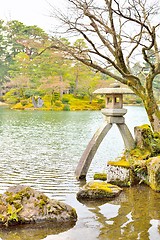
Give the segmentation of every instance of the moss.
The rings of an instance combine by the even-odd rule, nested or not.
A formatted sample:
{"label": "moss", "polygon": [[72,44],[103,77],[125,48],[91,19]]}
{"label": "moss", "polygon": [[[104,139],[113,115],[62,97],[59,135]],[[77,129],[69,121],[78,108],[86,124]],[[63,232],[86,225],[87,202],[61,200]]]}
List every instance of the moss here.
{"label": "moss", "polygon": [[2,214],[0,214],[0,222],[4,222],[5,220],[5,216]]}
{"label": "moss", "polygon": [[110,184],[105,182],[93,181],[95,182],[90,182],[84,185],[77,194],[77,199],[93,200],[94,199],[110,199],[119,195],[122,190],[121,188],[112,184]]}
{"label": "moss", "polygon": [[107,179],[107,174],[105,173],[95,173],[94,176],[94,180],[99,180],[106,181]]}
{"label": "moss", "polygon": [[10,225],[14,223],[15,221],[18,222],[19,220],[19,218],[18,213],[24,208],[22,207],[18,209],[15,209],[15,207],[9,204],[8,203],[7,216],[8,216],[7,220],[5,224],[7,227],[10,223]]}
{"label": "moss", "polygon": [[14,201],[13,202],[14,207],[18,210],[18,209],[22,208],[22,206],[20,202]]}
{"label": "moss", "polygon": [[37,197],[37,201],[38,200],[35,204],[35,208],[37,206],[40,208],[38,209],[43,209],[46,204],[48,203],[49,199],[48,197],[44,195],[41,195]]}
{"label": "moss", "polygon": [[71,217],[75,219],[75,217],[77,217],[76,209],[74,208],[72,208],[71,213]]}
{"label": "moss", "polygon": [[130,164],[131,167],[137,160],[145,160],[149,159],[150,156],[151,158],[151,151],[147,149],[144,149],[136,148],[134,149],[130,150],[132,151],[127,151],[125,154],[127,159]]}
{"label": "moss", "polygon": [[149,130],[150,131],[151,130],[150,125],[146,124],[144,124],[138,127],[145,130]]}
{"label": "moss", "polygon": [[153,138],[153,133],[150,126],[146,124],[141,126],[143,139],[144,139],[144,146],[149,147],[150,147],[150,144]]}
{"label": "moss", "polygon": [[151,143],[152,155],[153,156],[155,156],[159,154],[160,152],[160,133],[159,132],[155,132],[153,135],[153,138]]}
{"label": "moss", "polygon": [[11,204],[12,203],[16,200],[23,200],[21,199],[25,198],[29,199],[31,194],[30,192],[30,188],[27,187],[21,191],[17,192],[19,193],[8,192],[4,193],[9,197],[6,197],[6,201]]}
{"label": "moss", "polygon": [[[140,126],[136,127],[137,130],[140,129],[141,137],[141,143],[140,145],[142,146],[136,146],[141,148],[141,151],[147,150],[150,151],[152,157],[155,156],[160,153],[160,133],[158,132],[152,132],[151,127],[148,125],[147,124]],[[139,145],[138,142],[137,145]]]}
{"label": "moss", "polygon": [[47,204],[44,202],[45,201],[41,199],[38,204],[39,208],[42,209],[43,209],[43,207]]}
{"label": "moss", "polygon": [[155,178],[155,180],[159,186],[160,184],[160,171],[156,173]]}
{"label": "moss", "polygon": [[107,192],[112,193],[112,186],[114,185],[103,182],[91,182],[93,183],[89,183],[87,187],[88,188],[92,189],[92,190],[96,189],[101,190],[103,190]]}
{"label": "moss", "polygon": [[129,161],[127,161],[125,156],[124,156],[118,161],[110,161],[109,160],[108,165],[115,166],[123,167],[128,168],[130,167],[130,165]]}
{"label": "moss", "polygon": [[131,181],[125,180],[127,181],[122,181],[118,179],[117,179],[113,181],[111,181],[111,183],[120,187],[130,187],[131,185]]}
{"label": "moss", "polygon": [[44,195],[41,195],[36,198],[39,200],[43,200],[43,202],[48,203],[48,197]]}
{"label": "moss", "polygon": [[155,114],[160,120],[160,111],[158,110],[156,110],[155,113]]}
{"label": "moss", "polygon": [[154,132],[153,135],[155,139],[160,139],[160,132]]}
{"label": "moss", "polygon": [[142,177],[143,179],[143,181],[147,181],[148,171],[147,172],[147,167],[146,166],[142,166],[142,167],[138,165],[136,167],[135,165],[134,172],[138,178],[139,177],[142,181]]}

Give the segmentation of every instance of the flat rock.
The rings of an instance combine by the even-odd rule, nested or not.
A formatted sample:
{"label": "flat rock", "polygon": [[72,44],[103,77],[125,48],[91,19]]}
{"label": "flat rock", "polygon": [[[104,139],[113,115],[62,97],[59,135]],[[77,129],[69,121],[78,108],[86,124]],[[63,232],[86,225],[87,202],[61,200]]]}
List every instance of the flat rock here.
{"label": "flat rock", "polygon": [[121,188],[115,185],[104,182],[97,181],[93,181],[86,184],[81,188],[77,194],[77,199],[86,199],[90,200],[99,199],[108,199],[113,198],[119,195],[122,190]]}
{"label": "flat rock", "polygon": [[30,187],[21,185],[17,185],[9,188],[4,194],[0,195],[0,224],[5,226],[21,224],[27,223],[44,222],[63,223],[68,221],[72,222],[77,220],[77,215],[75,209],[68,205],[57,200],[51,199],[41,192],[35,190]]}

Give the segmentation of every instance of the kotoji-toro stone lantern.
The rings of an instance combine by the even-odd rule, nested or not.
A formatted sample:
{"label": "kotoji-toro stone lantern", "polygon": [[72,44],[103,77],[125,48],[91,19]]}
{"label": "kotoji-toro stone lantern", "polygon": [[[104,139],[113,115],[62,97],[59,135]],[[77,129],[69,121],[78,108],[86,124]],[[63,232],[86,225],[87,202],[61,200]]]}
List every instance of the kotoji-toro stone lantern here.
{"label": "kotoji-toro stone lantern", "polygon": [[107,117],[108,124],[109,123],[116,123],[116,124],[120,123],[124,123],[124,120],[123,115],[125,115],[127,111],[127,109],[124,109],[123,106],[123,95],[126,94],[133,94],[133,92],[128,88],[122,88],[115,86],[117,87],[109,88],[102,88],[95,91],[94,94],[98,94],[105,95],[105,108],[100,111]]}
{"label": "kotoji-toro stone lantern", "polygon": [[102,88],[98,89],[93,93],[96,94],[105,95],[105,108],[101,110],[102,114],[105,116],[105,120],[103,124],[96,132],[90,141],[81,158],[79,162],[75,172],[77,179],[83,179],[85,178],[92,160],[100,144],[114,123],[115,124],[116,124],[122,136],[124,142],[125,148],[130,150],[130,149],[134,148],[135,141],[134,140],[126,124],[125,125],[125,120],[124,116],[127,112],[127,109],[123,108],[123,95],[126,94],[133,94],[133,92],[128,88],[122,88],[118,85],[116,84],[112,86],[114,87],[106,88]]}

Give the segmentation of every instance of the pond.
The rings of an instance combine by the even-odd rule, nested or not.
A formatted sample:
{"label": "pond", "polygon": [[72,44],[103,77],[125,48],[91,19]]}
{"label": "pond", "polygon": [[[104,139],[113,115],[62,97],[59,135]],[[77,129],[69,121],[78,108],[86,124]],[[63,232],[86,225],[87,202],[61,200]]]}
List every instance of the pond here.
{"label": "pond", "polygon": [[[0,239],[7,240],[31,239],[38,240],[42,239],[49,240],[83,240],[97,240],[134,239],[155,240],[160,239],[160,194],[155,192],[148,187],[143,185],[139,185],[131,188],[124,188],[124,191],[115,199],[106,203],[102,202],[90,202],[86,203],[77,201],[76,194],[83,182],[77,181],[74,174],[76,167],[83,152],[89,141],[97,129],[103,122],[103,116],[100,111],[65,112],[31,111],[17,111],[11,110],[5,107],[0,107],[0,193],[3,193],[9,186],[17,184],[22,184],[30,186],[45,193],[49,198],[54,198],[67,203],[77,209],[78,220],[75,226],[59,226],[55,228],[52,226],[30,226],[22,227],[6,230],[0,230]],[[87,181],[92,179],[95,172],[105,172],[106,162],[120,156],[124,149],[123,141],[117,127],[113,126],[100,146],[93,160],[87,176]],[[128,126],[132,133],[134,132],[134,126],[148,123],[147,117],[143,107],[133,106],[127,106],[128,111],[125,117]]]}

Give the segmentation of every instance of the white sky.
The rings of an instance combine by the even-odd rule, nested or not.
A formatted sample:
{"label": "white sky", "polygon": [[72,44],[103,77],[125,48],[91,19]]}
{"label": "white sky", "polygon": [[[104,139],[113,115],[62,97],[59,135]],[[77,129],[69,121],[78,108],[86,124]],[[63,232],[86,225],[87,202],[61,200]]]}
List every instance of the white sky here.
{"label": "white sky", "polygon": [[50,9],[49,3],[53,4],[55,6],[60,7],[62,6],[59,6],[63,4],[63,0],[0,0],[0,19],[7,21],[13,20],[17,20],[25,24],[26,25],[36,25],[41,28],[48,32],[53,28],[54,21],[53,18],[49,17],[51,8]]}

